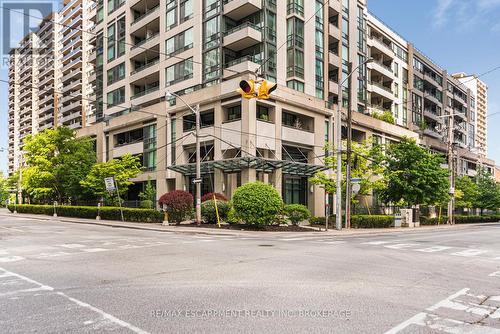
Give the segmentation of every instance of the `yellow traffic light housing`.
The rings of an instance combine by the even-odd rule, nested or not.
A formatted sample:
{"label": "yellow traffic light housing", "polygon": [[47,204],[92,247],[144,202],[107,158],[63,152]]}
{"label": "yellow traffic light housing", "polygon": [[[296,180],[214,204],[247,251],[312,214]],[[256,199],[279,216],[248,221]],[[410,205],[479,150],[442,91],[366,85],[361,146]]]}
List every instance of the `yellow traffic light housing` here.
{"label": "yellow traffic light housing", "polygon": [[251,99],[255,97],[255,81],[253,80],[242,80],[239,85],[240,88],[237,90],[242,96],[243,97],[247,99]]}
{"label": "yellow traffic light housing", "polygon": [[276,90],[277,86],[277,84],[276,83],[272,83],[265,80],[263,80],[260,85],[258,92],[257,98],[260,99],[269,99],[272,92]]}

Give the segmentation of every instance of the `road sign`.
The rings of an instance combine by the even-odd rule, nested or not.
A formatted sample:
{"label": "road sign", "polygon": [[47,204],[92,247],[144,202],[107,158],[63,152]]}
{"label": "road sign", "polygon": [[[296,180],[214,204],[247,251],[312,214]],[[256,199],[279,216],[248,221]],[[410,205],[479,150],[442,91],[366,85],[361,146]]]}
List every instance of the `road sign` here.
{"label": "road sign", "polygon": [[202,182],[202,179],[200,178],[194,178],[192,181],[193,184],[197,184]]}
{"label": "road sign", "polygon": [[107,191],[111,192],[115,190],[116,189],[115,186],[114,177],[108,177],[104,179],[105,184],[106,188]]}

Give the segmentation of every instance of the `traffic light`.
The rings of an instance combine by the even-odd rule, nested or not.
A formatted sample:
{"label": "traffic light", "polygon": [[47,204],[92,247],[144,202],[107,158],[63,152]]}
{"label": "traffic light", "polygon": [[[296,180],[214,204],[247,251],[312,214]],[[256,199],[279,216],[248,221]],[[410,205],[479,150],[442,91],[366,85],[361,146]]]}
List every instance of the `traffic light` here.
{"label": "traffic light", "polygon": [[242,80],[239,85],[240,88],[237,90],[244,98],[251,99],[255,97],[255,81],[253,80]]}
{"label": "traffic light", "polygon": [[239,86],[240,88],[237,90],[244,98],[249,99],[255,98],[262,99],[269,99],[272,92],[276,90],[278,84],[269,82],[265,80],[260,80],[256,82],[253,80],[241,80]]}
{"label": "traffic light", "polygon": [[272,83],[265,80],[263,81],[262,81],[258,90],[258,94],[257,98],[260,99],[268,99],[270,98],[270,94],[277,88],[277,84],[276,83]]}

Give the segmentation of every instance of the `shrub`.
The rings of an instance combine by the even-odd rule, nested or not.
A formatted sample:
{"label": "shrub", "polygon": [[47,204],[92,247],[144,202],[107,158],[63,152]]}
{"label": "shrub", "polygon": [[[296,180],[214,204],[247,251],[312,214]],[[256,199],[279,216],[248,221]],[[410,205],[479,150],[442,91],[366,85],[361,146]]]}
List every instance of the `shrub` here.
{"label": "shrub", "polygon": [[234,208],[239,218],[248,224],[267,225],[275,223],[277,217],[283,206],[282,200],[276,189],[270,185],[259,182],[248,183],[236,189],[232,199]]}
{"label": "shrub", "polygon": [[[500,216],[496,215],[481,216],[477,216],[471,215],[472,216],[462,215],[455,215],[455,224],[470,224],[477,223],[496,222],[500,221]],[[433,218],[422,216],[420,218],[420,225],[438,225],[438,217]],[[441,216],[441,224],[446,224],[448,220],[448,216]]]}
{"label": "shrub", "polygon": [[[157,210],[145,209],[123,208],[124,221],[137,222],[162,223],[163,219],[163,214]],[[97,217],[98,213],[97,207],[81,206],[57,206],[56,211],[58,216],[67,217],[94,219]],[[21,213],[38,214],[53,215],[54,209],[52,205],[17,205],[17,212]],[[99,211],[100,217],[105,220],[121,220],[120,207],[101,207]],[[14,210],[14,205],[9,205],[8,208],[12,213]]]}
{"label": "shrub", "polygon": [[213,200],[213,198],[214,194],[215,194],[217,201],[223,201],[227,202],[228,200],[226,196],[220,193],[208,193],[208,194],[205,195],[201,197],[201,199],[202,203],[207,201],[209,200]]}
{"label": "shrub", "polygon": [[[205,222],[211,224],[217,224],[217,216],[216,212],[215,203],[213,200],[209,200],[202,203],[201,212]],[[229,202],[221,201],[217,201],[217,206],[219,217],[221,221],[226,221],[229,212],[231,208],[231,204]]]}
{"label": "shrub", "polygon": [[351,218],[351,228],[388,228],[392,226],[394,222],[394,217],[387,215],[352,215]]}
{"label": "shrub", "polygon": [[228,213],[226,218],[226,222],[230,224],[237,224],[241,222],[241,221],[236,212],[233,206],[232,208],[232,205]]}
{"label": "shrub", "polygon": [[283,212],[294,225],[297,225],[302,221],[309,219],[311,216],[311,214],[307,207],[303,205],[299,204],[290,204],[284,206]]}
{"label": "shrub", "polygon": [[183,221],[189,217],[193,210],[193,196],[189,192],[177,190],[176,191],[172,191],[161,196],[159,200],[160,204],[164,206],[167,213],[170,221],[179,224]]}
{"label": "shrub", "polygon": [[154,205],[154,202],[151,200],[142,200],[140,203],[140,207],[143,208],[145,208],[152,209]]}

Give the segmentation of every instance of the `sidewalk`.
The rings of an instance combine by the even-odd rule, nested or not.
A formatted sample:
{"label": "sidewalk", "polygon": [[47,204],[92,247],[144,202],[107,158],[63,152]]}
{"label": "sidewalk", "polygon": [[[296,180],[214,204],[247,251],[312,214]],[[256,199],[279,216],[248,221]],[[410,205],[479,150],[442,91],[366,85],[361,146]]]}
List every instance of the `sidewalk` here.
{"label": "sidewalk", "polygon": [[52,221],[57,222],[70,223],[105,226],[108,227],[133,229],[172,233],[215,235],[255,237],[270,236],[292,236],[296,237],[317,236],[359,236],[370,235],[375,236],[393,233],[411,233],[456,230],[466,229],[472,227],[493,225],[498,223],[467,224],[459,225],[422,226],[415,228],[395,228],[373,229],[354,229],[338,231],[333,229],[326,231],[322,231],[314,230],[310,232],[267,232],[219,229],[202,228],[183,226],[164,226],[160,224],[124,222],[105,220],[97,220],[80,218],[62,217],[53,217],[44,215],[24,214],[14,214],[5,209],[0,209],[0,216],[7,217],[21,217],[31,219]]}

